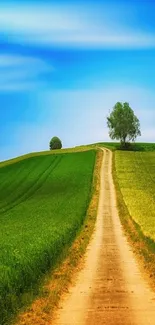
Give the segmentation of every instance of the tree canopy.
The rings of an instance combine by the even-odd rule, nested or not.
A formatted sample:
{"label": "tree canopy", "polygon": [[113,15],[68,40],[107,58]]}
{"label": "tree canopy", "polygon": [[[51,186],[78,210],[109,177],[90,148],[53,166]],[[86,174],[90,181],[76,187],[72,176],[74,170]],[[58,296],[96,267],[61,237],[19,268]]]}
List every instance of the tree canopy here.
{"label": "tree canopy", "polygon": [[107,118],[107,124],[109,128],[109,136],[113,139],[120,140],[122,146],[126,147],[127,143],[136,139],[136,137],[141,135],[139,119],[135,116],[134,112],[129,105],[129,103],[125,102],[126,103],[117,102],[113,108],[112,112],[110,114]]}
{"label": "tree canopy", "polygon": [[61,149],[62,147],[62,142],[61,141],[58,137],[54,136],[50,141],[49,148],[50,146],[50,150],[52,150]]}

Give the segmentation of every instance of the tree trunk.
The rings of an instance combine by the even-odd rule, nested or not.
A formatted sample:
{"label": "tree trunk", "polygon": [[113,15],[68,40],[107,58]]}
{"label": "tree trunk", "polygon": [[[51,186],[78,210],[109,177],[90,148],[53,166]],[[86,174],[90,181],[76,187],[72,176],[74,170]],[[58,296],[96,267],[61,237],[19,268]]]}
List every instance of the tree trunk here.
{"label": "tree trunk", "polygon": [[125,138],[124,136],[122,140],[121,138],[121,145],[122,149],[125,149],[127,144],[126,141],[126,135]]}

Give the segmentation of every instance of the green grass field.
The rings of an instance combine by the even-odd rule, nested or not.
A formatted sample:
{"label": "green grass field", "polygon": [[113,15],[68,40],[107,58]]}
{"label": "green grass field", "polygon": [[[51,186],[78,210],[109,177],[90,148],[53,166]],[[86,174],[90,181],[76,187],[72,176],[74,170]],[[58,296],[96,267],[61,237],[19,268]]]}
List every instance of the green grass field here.
{"label": "green grass field", "polygon": [[0,316],[1,324],[5,324],[10,315],[21,306],[23,296],[40,281],[43,275],[48,270],[54,267],[65,249],[71,244],[84,221],[91,194],[91,187],[96,154],[95,150],[82,152],[61,154],[33,156],[27,159],[17,159],[16,163],[12,163],[8,165],[3,163],[0,169],[0,221],[1,225],[0,230]]}
{"label": "green grass field", "polygon": [[129,213],[132,218],[140,227],[144,235],[154,240],[155,242],[155,151],[145,152],[133,152],[115,151],[115,159],[116,175],[121,192],[123,196],[124,201],[128,209]]}

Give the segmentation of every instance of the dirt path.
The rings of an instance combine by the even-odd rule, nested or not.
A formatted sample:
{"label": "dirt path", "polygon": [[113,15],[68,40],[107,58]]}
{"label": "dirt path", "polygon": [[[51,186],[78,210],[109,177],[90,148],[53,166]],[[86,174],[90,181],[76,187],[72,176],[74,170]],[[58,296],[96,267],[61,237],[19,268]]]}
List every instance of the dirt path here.
{"label": "dirt path", "polygon": [[111,173],[112,161],[112,152],[105,150],[104,158],[101,173],[101,188],[97,222],[93,237],[89,245],[85,259],[85,266],[82,271],[78,274],[75,285],[63,299],[57,312],[54,325],[99,325],[103,324],[110,325],[155,325],[155,293],[151,290],[143,277],[140,273],[138,266],[132,251],[123,233],[116,207],[115,192]]}

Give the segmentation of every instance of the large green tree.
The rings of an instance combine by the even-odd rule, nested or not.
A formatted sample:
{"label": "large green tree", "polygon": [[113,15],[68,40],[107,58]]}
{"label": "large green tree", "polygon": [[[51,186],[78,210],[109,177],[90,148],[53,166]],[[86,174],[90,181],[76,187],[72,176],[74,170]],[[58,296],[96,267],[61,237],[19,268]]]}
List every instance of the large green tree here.
{"label": "large green tree", "polygon": [[107,118],[107,124],[109,128],[109,136],[113,139],[120,140],[122,147],[126,147],[128,142],[133,141],[137,138],[136,137],[141,135],[139,119],[135,116],[134,112],[129,105],[129,103],[125,102],[126,103],[117,102],[113,108],[112,112],[110,114]]}
{"label": "large green tree", "polygon": [[60,139],[58,137],[54,136],[50,141],[49,146],[51,151],[52,150],[61,149],[62,147],[62,143]]}

